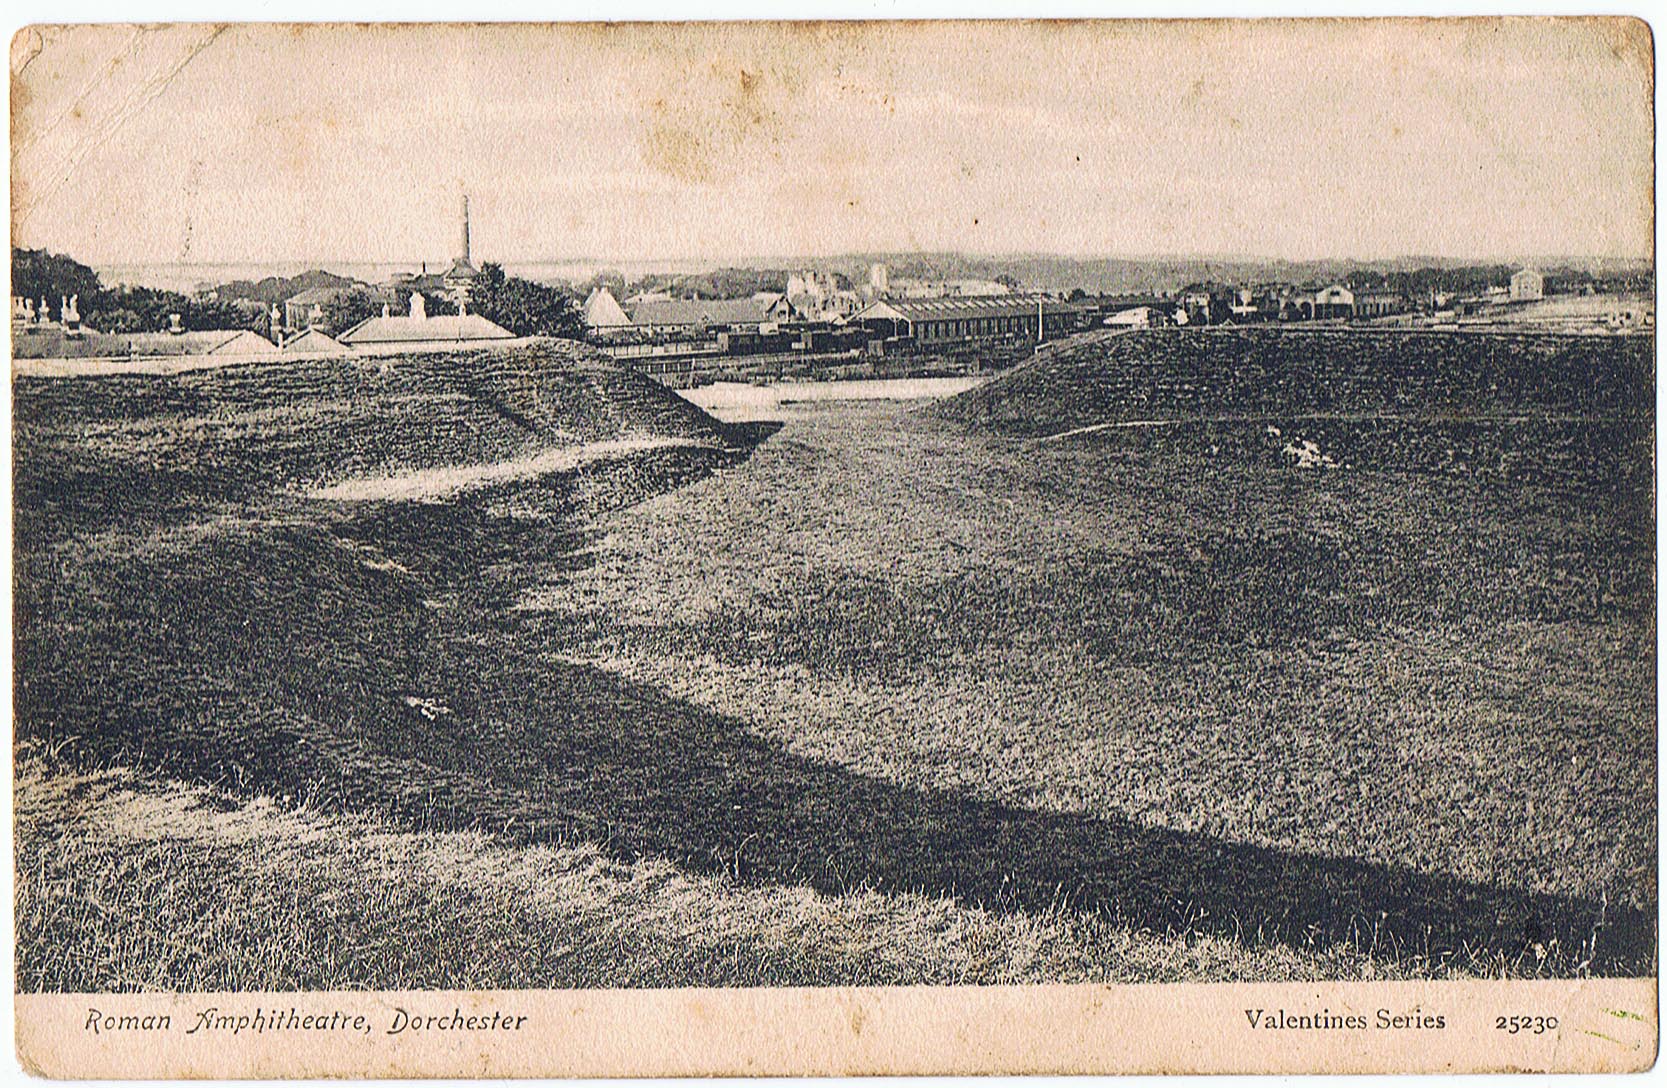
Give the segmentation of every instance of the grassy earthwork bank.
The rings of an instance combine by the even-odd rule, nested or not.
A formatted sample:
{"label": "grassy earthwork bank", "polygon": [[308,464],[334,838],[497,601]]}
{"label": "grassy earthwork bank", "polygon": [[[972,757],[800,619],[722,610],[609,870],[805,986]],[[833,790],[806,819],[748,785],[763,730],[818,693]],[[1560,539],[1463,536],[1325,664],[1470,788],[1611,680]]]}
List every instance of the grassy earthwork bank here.
{"label": "grassy earthwork bank", "polygon": [[1275,332],[1143,333],[1072,341],[966,395],[923,408],[885,402],[784,405],[779,428],[718,421],[636,376],[559,344],[510,355],[250,367],[167,376],[15,380],[18,979],[25,990],[989,982],[1654,973],[1655,947],[1653,364],[1647,340]]}

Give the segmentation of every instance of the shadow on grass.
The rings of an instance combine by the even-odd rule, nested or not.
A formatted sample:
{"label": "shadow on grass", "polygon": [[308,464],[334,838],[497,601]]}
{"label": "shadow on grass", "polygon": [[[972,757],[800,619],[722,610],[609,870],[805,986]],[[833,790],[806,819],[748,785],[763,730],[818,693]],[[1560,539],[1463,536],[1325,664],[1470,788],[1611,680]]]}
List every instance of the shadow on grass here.
{"label": "shadow on grass", "polygon": [[[372,812],[416,828],[481,828],[512,842],[597,841],[616,856],[665,855],[694,870],[837,892],[861,888],[953,896],[996,912],[1062,910],[1103,915],[1136,928],[1324,950],[1345,943],[1414,970],[1438,970],[1444,962],[1488,971],[1548,947],[1547,970],[1568,973],[1590,956],[1594,973],[1649,972],[1656,947],[1651,916],[1641,911],[1422,874],[1401,867],[1269,849],[1110,819],[1021,809],[944,790],[910,788],[795,755],[731,720],[604,671],[558,660],[523,630],[451,622],[444,612],[427,612],[381,571],[363,570],[324,588],[358,609],[357,621],[336,617],[311,593],[258,592],[204,615],[187,640],[165,634],[143,649],[66,644],[49,651],[26,631],[20,637],[19,735],[79,735],[84,758],[137,762],[165,773],[337,809]],[[156,599],[168,610],[202,602],[200,587],[164,582]],[[271,572],[305,583],[306,550],[290,538],[294,564]],[[214,577],[257,576],[223,552],[214,557]],[[318,630],[283,621],[284,612],[323,619]],[[61,654],[76,654],[77,669],[51,669]]]}
{"label": "shadow on grass", "polygon": [[[744,880],[802,883],[830,893],[861,888],[950,896],[997,911],[1062,909],[1103,914],[1137,928],[1324,949],[1345,941],[1390,962],[1438,966],[1447,957],[1472,968],[1525,955],[1532,970],[1534,944],[1548,947],[1563,971],[1586,959],[1596,937],[1594,972],[1650,971],[1655,947],[1652,918],[1640,911],[1427,875],[1400,867],[1262,848],[1115,819],[1034,811],[970,798],[955,791],[909,788],[794,755],[733,721],[590,667],[557,662],[493,669],[506,655],[468,666],[511,700],[492,707],[495,739],[488,752],[467,744],[423,751],[420,760],[512,792],[525,827],[511,836],[542,837],[546,828],[603,840],[618,854],[666,854],[695,869],[727,872]],[[462,807],[448,814],[449,823],[496,822],[505,813]]]}

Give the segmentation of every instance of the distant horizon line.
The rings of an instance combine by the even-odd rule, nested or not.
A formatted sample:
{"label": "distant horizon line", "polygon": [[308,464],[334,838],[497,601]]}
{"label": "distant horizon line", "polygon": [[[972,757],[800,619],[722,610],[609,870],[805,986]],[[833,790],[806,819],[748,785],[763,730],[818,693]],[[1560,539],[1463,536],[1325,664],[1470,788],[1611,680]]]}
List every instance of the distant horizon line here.
{"label": "distant horizon line", "polygon": [[[1142,263],[1221,263],[1266,265],[1426,263],[1471,265],[1576,262],[1605,262],[1654,265],[1654,255],[1586,254],[1479,255],[1453,256],[1414,253],[1372,257],[1344,256],[1280,257],[1237,254],[1205,253],[1086,254],[1043,251],[1002,252],[948,249],[940,250],[857,250],[834,254],[791,254],[700,256],[677,255],[637,257],[565,256],[472,258],[479,264],[581,264],[605,267],[609,264],[699,264],[790,267],[802,263],[887,259],[955,258],[994,261],[1043,260],[1076,263],[1111,262]],[[45,246],[29,247],[20,245],[15,248],[39,248],[95,266],[215,266],[310,265],[327,272],[326,265],[440,265],[453,258],[417,258],[291,257],[200,260],[186,259],[86,259]]]}

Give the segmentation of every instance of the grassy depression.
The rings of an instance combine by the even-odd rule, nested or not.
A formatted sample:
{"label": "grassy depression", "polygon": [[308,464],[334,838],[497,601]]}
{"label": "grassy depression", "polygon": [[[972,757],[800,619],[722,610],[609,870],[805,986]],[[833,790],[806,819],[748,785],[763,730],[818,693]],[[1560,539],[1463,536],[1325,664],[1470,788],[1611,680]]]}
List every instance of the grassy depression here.
{"label": "grassy depression", "polygon": [[[885,403],[786,406],[780,432],[721,424],[628,373],[580,356],[448,357],[357,372],[350,363],[116,380],[17,381],[18,976],[28,988],[694,984],[1279,978],[1650,972],[1654,968],[1654,549],[1649,415],[1513,377],[1517,404],[1453,419],[1442,378],[1389,414],[1364,377],[1331,382],[1348,411],[1232,400],[1255,383],[1205,390],[1224,410],[1139,428],[1083,390],[1182,387],[1211,341],[1180,340],[1132,357],[1076,343],[1023,369],[925,412]],[[1222,364],[1370,376],[1382,344],[1341,364],[1251,338]],[[1504,337],[1483,355],[1500,374],[1580,361],[1578,344],[1518,350]],[[1601,390],[1637,382],[1612,344],[1584,360]],[[225,888],[275,906],[264,915],[227,911]],[[1451,338],[1449,368],[1462,375],[1479,340]],[[280,935],[301,928],[340,935],[288,950]]]}

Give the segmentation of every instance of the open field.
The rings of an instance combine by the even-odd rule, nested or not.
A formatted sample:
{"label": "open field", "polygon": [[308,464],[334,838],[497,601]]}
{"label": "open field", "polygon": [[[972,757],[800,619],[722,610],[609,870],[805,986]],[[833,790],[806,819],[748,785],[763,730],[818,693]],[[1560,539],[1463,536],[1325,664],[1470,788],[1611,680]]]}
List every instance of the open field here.
{"label": "open field", "polygon": [[[1406,395],[1392,414],[1360,370],[1252,342],[1251,355],[1290,397],[1262,399],[1261,383],[1187,390],[1200,343],[1185,337],[1165,367],[1067,344],[1068,384],[1048,358],[930,409],[890,402],[790,404],[775,435],[718,423],[596,363],[490,379],[391,369],[385,411],[315,411],[316,393],[278,394],[285,370],[172,378],[128,388],[72,380],[17,383],[18,974],[24,988],[544,985],[1215,979],[1654,972],[1655,947],[1653,378],[1622,350],[1488,344],[1488,396]],[[340,482],[507,462],[632,436],[646,443],[530,476],[499,472],[421,502],[320,498]],[[616,382],[641,404],[602,417],[566,407]],[[1522,357],[1585,369],[1583,380],[1511,378]],[[1437,390],[1483,388],[1420,346]],[[1283,452],[1301,434],[1336,467]],[[277,946],[291,929],[322,934],[301,953]],[[417,405],[410,423],[375,429],[393,405]],[[226,911],[236,894],[271,910]]]}
{"label": "open field", "polygon": [[1490,308],[1473,318],[1464,319],[1465,323],[1520,327],[1535,326],[1547,329],[1608,329],[1623,325],[1637,328],[1642,321],[1646,327],[1653,327],[1655,306],[1654,296],[1646,293],[1619,293],[1586,295],[1556,295],[1540,300]]}

